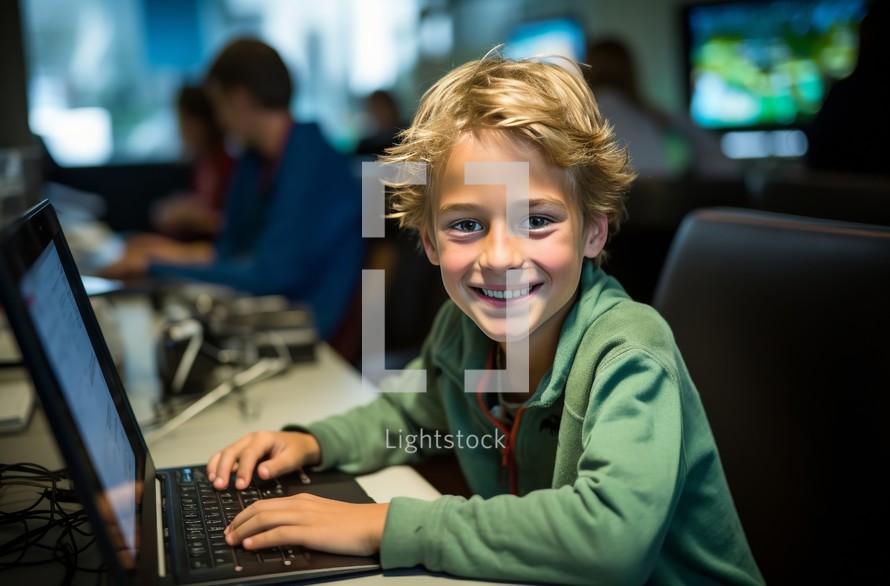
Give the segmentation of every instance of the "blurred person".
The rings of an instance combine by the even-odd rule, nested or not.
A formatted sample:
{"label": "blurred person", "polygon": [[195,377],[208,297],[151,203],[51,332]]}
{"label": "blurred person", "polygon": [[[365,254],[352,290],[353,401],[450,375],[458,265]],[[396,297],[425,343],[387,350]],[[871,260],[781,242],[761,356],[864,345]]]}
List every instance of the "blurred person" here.
{"label": "blurred person", "polygon": [[380,155],[387,148],[395,144],[397,135],[404,126],[401,122],[398,104],[393,94],[384,90],[378,90],[371,93],[364,101],[366,115],[371,124],[370,132],[360,139],[354,154],[363,155]]}
{"label": "blurred person", "polygon": [[816,170],[890,175],[890,166],[886,162],[887,142],[890,132],[890,112],[886,109],[890,99],[890,43],[887,35],[890,31],[890,4],[886,1],[872,1],[860,25],[859,51],[856,65],[852,73],[832,86],[812,126],[809,135],[808,166]]}
{"label": "blurred person", "polygon": [[192,186],[189,192],[176,194],[159,202],[153,210],[152,224],[157,231],[178,238],[187,240],[213,238],[219,231],[224,200],[235,161],[225,148],[225,134],[215,117],[211,103],[203,87],[199,86],[184,86],[177,96],[177,113],[179,132],[185,152],[193,166]]}
{"label": "blurred person", "polygon": [[[114,268],[107,269],[110,275],[114,270],[123,271],[127,267],[143,267],[152,258],[185,261],[205,261],[212,252],[212,240],[220,230],[224,200],[234,166],[234,160],[225,147],[225,134],[215,117],[212,106],[204,88],[200,86],[183,86],[178,94],[176,104],[179,133],[185,151],[192,164],[192,186],[190,191],[171,195],[158,202],[152,210],[152,224],[157,233],[140,233],[127,238],[124,259]],[[179,241],[190,242],[184,246]]]}
{"label": "blurred person", "polygon": [[105,273],[114,276],[148,276],[213,282],[256,295],[278,294],[311,306],[320,335],[327,340],[336,334],[354,297],[363,260],[361,233],[360,185],[350,171],[346,160],[327,143],[316,123],[296,122],[289,110],[294,87],[288,69],[276,50],[261,41],[242,37],[225,46],[210,68],[204,83],[219,121],[227,133],[246,147],[237,160],[226,197],[221,229],[212,246],[200,252],[184,244],[145,256],[125,257]]}
{"label": "blurred person", "polygon": [[616,38],[606,38],[587,45],[584,74],[603,114],[613,126],[620,143],[628,148],[632,164],[640,177],[675,178],[684,176],[703,177],[735,177],[740,171],[735,162],[722,154],[717,136],[695,126],[688,117],[672,116],[648,102],[640,91],[636,62],[630,49],[624,41]]}

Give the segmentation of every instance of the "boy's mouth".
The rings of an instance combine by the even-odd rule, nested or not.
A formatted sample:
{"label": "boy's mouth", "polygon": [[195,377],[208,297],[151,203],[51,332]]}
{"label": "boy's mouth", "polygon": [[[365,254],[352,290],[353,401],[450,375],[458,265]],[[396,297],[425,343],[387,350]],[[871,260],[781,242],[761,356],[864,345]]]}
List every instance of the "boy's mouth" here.
{"label": "boy's mouth", "polygon": [[535,294],[536,291],[540,289],[541,283],[522,288],[506,289],[494,289],[478,287],[470,287],[481,298],[489,302],[497,304],[506,304],[507,301],[521,299]]}

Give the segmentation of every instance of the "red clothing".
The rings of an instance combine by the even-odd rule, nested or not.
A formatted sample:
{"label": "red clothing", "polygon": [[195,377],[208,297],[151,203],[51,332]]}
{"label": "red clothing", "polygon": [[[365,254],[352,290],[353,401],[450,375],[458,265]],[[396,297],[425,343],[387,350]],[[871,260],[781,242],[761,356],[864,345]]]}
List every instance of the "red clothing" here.
{"label": "red clothing", "polygon": [[198,202],[206,208],[216,211],[222,210],[230,179],[234,166],[234,158],[221,146],[211,152],[196,158],[194,163],[193,180],[193,191]]}

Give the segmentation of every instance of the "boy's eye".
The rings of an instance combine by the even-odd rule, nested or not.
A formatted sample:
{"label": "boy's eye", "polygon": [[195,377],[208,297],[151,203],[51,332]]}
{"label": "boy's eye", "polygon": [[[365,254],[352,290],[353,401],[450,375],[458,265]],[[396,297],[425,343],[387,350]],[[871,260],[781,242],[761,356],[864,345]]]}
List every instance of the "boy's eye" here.
{"label": "boy's eye", "polygon": [[466,232],[466,233],[479,231],[482,230],[482,225],[478,221],[474,220],[461,220],[451,225],[450,228],[455,230],[459,232]]}
{"label": "boy's eye", "polygon": [[545,228],[551,224],[552,220],[546,216],[536,215],[531,216],[521,223],[520,228],[527,230],[539,230]]}

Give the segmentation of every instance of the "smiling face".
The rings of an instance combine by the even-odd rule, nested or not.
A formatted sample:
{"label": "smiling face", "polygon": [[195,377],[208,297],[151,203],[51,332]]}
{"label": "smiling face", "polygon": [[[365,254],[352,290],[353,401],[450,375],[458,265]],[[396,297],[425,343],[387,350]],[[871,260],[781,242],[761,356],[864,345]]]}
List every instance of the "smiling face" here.
{"label": "smiling face", "polygon": [[[530,347],[533,352],[539,341],[550,345],[556,340],[577,293],[583,259],[598,256],[605,242],[608,228],[605,218],[584,223],[578,205],[565,187],[562,170],[544,161],[536,150],[500,131],[481,131],[462,135],[455,145],[441,175],[430,228],[421,236],[430,261],[441,267],[444,286],[450,297],[480,328],[489,338],[501,342],[530,335]],[[528,200],[511,201],[508,209],[505,185],[469,185],[465,183],[464,167],[467,162],[528,162]],[[519,311],[528,311],[529,324],[508,324],[506,316],[508,306]],[[507,283],[508,270],[517,270],[521,276],[520,284]]]}

